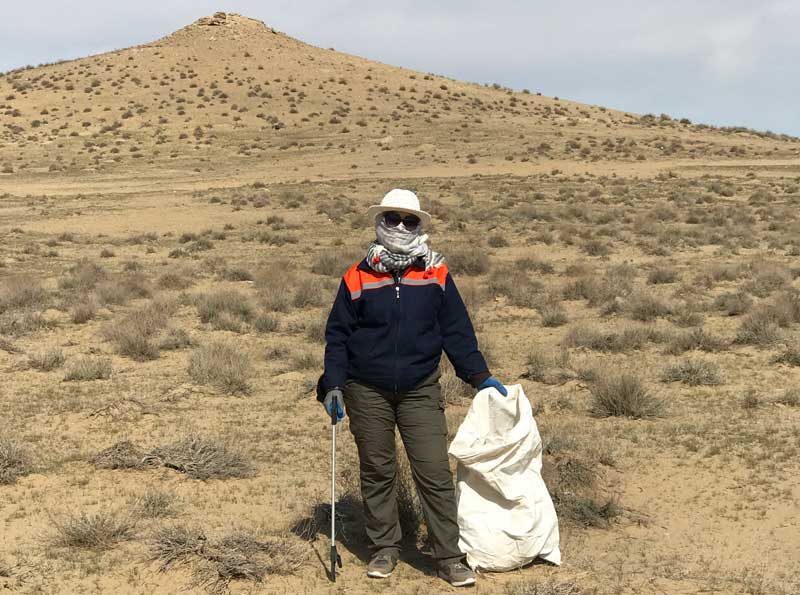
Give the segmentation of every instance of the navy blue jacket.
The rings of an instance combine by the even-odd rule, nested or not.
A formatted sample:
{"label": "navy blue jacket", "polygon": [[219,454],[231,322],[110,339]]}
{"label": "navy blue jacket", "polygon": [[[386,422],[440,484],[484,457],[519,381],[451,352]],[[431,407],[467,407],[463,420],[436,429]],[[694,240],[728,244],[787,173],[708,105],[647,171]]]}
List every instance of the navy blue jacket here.
{"label": "navy blue jacket", "polygon": [[484,358],[479,350],[473,327],[461,297],[445,263],[426,271],[419,260],[400,275],[372,271],[365,259],[349,268],[343,277],[326,325],[325,369],[317,385],[317,399],[322,401],[327,391],[335,387],[343,387],[348,378],[400,394],[417,386],[438,368],[443,348],[452,363],[459,378],[476,386],[490,375]]}

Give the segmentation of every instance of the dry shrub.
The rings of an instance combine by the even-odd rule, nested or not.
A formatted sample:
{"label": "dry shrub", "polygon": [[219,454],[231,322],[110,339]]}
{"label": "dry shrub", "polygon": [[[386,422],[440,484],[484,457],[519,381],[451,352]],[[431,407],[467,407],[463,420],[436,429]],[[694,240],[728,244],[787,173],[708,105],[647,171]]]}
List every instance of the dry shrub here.
{"label": "dry shrub", "polygon": [[325,287],[323,283],[318,279],[312,278],[307,278],[300,281],[295,287],[292,299],[292,305],[297,308],[316,307],[323,304]]}
{"label": "dry shrub", "polygon": [[787,268],[776,264],[762,263],[754,263],[755,274],[748,281],[743,284],[742,289],[747,292],[758,297],[765,297],[777,290],[788,286],[791,281],[791,276]]}
{"label": "dry shrub", "polygon": [[7,436],[0,437],[0,485],[5,485],[14,484],[19,477],[29,474],[33,471],[33,466],[31,462],[29,452],[16,440]]}
{"label": "dry shrub", "polygon": [[61,367],[65,361],[65,357],[61,348],[52,348],[28,355],[27,363],[30,368],[42,371],[50,371]]}
{"label": "dry shrub", "polygon": [[662,372],[661,379],[664,382],[672,382],[679,381],[691,386],[706,385],[718,385],[722,383],[722,376],[717,365],[712,362],[694,359],[688,359],[666,367]]}
{"label": "dry shrub", "polygon": [[528,353],[526,357],[525,370],[522,375],[522,377],[538,382],[549,384],[560,384],[575,377],[575,373],[570,369],[570,359],[569,352],[566,346],[562,346],[558,354],[553,354],[551,350],[547,350],[537,347],[533,347]]}
{"label": "dry shrub", "polygon": [[212,385],[226,394],[249,393],[251,389],[250,379],[253,375],[253,369],[248,355],[238,348],[229,344],[217,341],[199,347],[194,350],[190,357],[188,372],[193,381],[199,384]]}
{"label": "dry shrub", "polygon": [[568,321],[568,317],[562,306],[558,303],[554,301],[547,301],[538,308],[542,321],[542,326],[547,327],[555,327],[565,325]]}
{"label": "dry shrub", "polygon": [[98,283],[105,281],[108,277],[106,270],[101,266],[88,259],[82,258],[68,270],[68,274],[59,281],[59,287],[63,290],[73,290],[81,292],[86,292],[95,289]]}
{"label": "dry shrub", "polygon": [[95,513],[81,512],[77,514],[70,514],[60,519],[54,519],[54,523],[56,531],[53,541],[54,545],[61,547],[98,550],[102,551],[108,549],[116,543],[120,541],[132,539],[134,535],[135,523],[129,518],[107,511],[100,511]]}
{"label": "dry shrub", "polygon": [[723,312],[729,316],[735,316],[743,314],[750,310],[753,302],[749,295],[743,292],[727,292],[718,296],[714,301],[714,307]]}
{"label": "dry shrub", "polygon": [[780,327],[775,321],[773,314],[764,308],[756,310],[743,319],[739,326],[734,342],[738,344],[746,344],[762,346],[767,346],[776,343],[781,337]]}
{"label": "dry shrub", "polygon": [[0,287],[0,314],[10,310],[25,309],[30,309],[44,306],[48,300],[48,294],[39,281],[28,275],[19,275],[11,277],[4,278]]}
{"label": "dry shrub", "polygon": [[457,377],[454,369],[448,358],[444,357],[440,360],[440,371],[441,375],[439,380],[441,395],[446,404],[453,404],[460,403],[473,396],[475,390],[468,384]]}
{"label": "dry shrub", "polygon": [[535,582],[527,581],[508,584],[505,588],[505,595],[586,595],[587,592],[580,588],[576,583],[567,581],[563,582],[551,580],[547,580],[543,582]]}
{"label": "dry shrub", "polygon": [[364,257],[363,253],[352,250],[337,250],[329,249],[317,255],[314,259],[311,266],[311,272],[317,274],[324,275],[337,278],[343,276],[347,269],[353,265],[360,262]]}
{"label": "dry shrub", "polygon": [[451,246],[444,251],[447,266],[455,274],[463,274],[471,276],[481,275],[489,271],[490,264],[488,256],[484,250],[478,247],[472,246],[467,247]]}
{"label": "dry shrub", "polygon": [[143,462],[149,465],[161,465],[181,472],[192,478],[201,480],[238,478],[251,477],[255,470],[242,451],[220,440],[205,438],[197,434],[191,434],[167,446],[157,448],[143,458]]}
{"label": "dry shrub", "polygon": [[199,317],[202,323],[211,323],[216,329],[239,331],[242,323],[250,322],[254,315],[254,309],[248,297],[236,290],[228,289],[224,289],[199,295],[195,298]]}
{"label": "dry shrub", "polygon": [[664,401],[649,392],[639,377],[629,372],[623,372],[613,376],[609,374],[601,376],[594,382],[590,389],[591,393],[590,410],[592,414],[603,417],[616,416],[628,417],[636,419],[648,418],[662,416],[664,409]]}
{"label": "dry shrub", "polygon": [[775,403],[791,407],[800,407],[800,389],[796,388],[788,388],[780,395],[775,399]]}
{"label": "dry shrub", "polygon": [[160,562],[162,571],[179,564],[192,564],[195,583],[203,586],[213,593],[226,593],[230,580],[246,580],[262,583],[269,575],[289,575],[298,571],[308,558],[310,548],[298,538],[290,534],[268,535],[263,530],[248,528],[235,530],[217,539],[209,539],[201,529],[179,526],[161,528],[153,535],[152,557]]}
{"label": "dry shrub", "polygon": [[131,312],[119,322],[113,322],[103,330],[104,337],[115,344],[119,353],[138,361],[144,361],[159,358],[159,350],[153,338],[164,328],[169,316],[173,314],[177,307],[176,302],[160,300],[149,303],[143,307]]}
{"label": "dry shrub", "polygon": [[179,290],[184,290],[194,285],[197,276],[189,269],[182,267],[174,267],[160,275],[156,283],[158,287],[162,289]]}
{"label": "dry shrub", "polygon": [[707,352],[717,352],[725,350],[729,348],[729,342],[706,331],[702,328],[695,328],[689,331],[677,333],[665,351],[669,354],[678,355],[687,351],[696,350]]}
{"label": "dry shrub", "polygon": [[192,346],[194,343],[191,337],[187,331],[181,327],[169,325],[165,330],[158,344],[158,348],[164,350],[175,350]]}
{"label": "dry shrub", "polygon": [[792,366],[800,366],[800,343],[793,344],[788,344],[782,353],[778,354],[771,359],[771,363],[780,363]]}
{"label": "dry shrub", "polygon": [[90,381],[110,378],[112,371],[112,366],[110,358],[94,358],[86,356],[82,356],[74,360],[67,372],[64,381]]}
{"label": "dry shrub", "polygon": [[93,457],[92,462],[95,467],[99,469],[140,469],[144,467],[145,456],[145,452],[133,443],[128,440],[120,441],[105,449]]}
{"label": "dry shrub", "polygon": [[265,333],[269,333],[278,330],[280,323],[277,317],[271,314],[264,312],[257,314],[253,321],[253,326],[258,332]]}
{"label": "dry shrub", "polygon": [[627,327],[619,331],[608,331],[581,324],[572,327],[568,330],[564,338],[564,344],[571,347],[585,347],[596,351],[615,352],[623,352],[634,349],[640,349],[650,342],[655,343],[661,343],[669,340],[669,335],[656,329],[646,326]]}
{"label": "dry shrub", "polygon": [[70,317],[73,323],[78,324],[83,324],[96,317],[98,306],[97,300],[91,295],[82,296],[72,307],[70,311]]}
{"label": "dry shrub", "polygon": [[673,267],[667,265],[663,266],[656,266],[648,275],[647,282],[651,284],[664,284],[677,282],[678,277],[678,273]]}
{"label": "dry shrub", "polygon": [[671,307],[654,296],[641,292],[637,292],[630,296],[627,304],[631,317],[635,320],[647,322],[659,317],[663,317],[669,315],[672,311]]}
{"label": "dry shrub", "polygon": [[135,509],[141,516],[151,519],[156,519],[170,517],[177,515],[177,509],[178,499],[175,494],[166,491],[150,488],[135,500]]}
{"label": "dry shrub", "polygon": [[571,300],[586,299],[589,306],[595,307],[620,297],[630,294],[632,286],[630,280],[614,275],[608,275],[604,277],[599,277],[595,275],[583,275],[565,285],[562,289],[562,295],[564,299]]}

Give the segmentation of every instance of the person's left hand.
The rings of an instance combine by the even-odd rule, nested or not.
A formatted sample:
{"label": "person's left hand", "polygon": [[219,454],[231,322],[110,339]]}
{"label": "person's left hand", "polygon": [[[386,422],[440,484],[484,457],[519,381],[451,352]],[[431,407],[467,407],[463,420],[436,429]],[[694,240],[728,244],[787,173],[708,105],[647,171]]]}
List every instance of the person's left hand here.
{"label": "person's left hand", "polygon": [[508,396],[508,392],[504,385],[498,381],[495,377],[491,376],[485,380],[478,386],[478,390],[482,390],[488,388],[494,388],[504,396]]}

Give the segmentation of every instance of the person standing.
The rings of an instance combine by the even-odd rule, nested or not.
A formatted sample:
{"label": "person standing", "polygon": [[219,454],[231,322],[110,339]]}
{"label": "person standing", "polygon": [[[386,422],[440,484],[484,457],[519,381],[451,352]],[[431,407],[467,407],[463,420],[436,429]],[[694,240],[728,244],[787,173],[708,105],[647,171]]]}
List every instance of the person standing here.
{"label": "person standing", "polygon": [[324,370],[317,384],[317,397],[332,417],[333,400],[337,399],[336,421],[344,418],[344,403],[358,451],[361,489],[367,535],[372,555],[366,573],[371,578],[385,578],[391,575],[399,558],[402,538],[396,496],[396,473],[395,426],[399,429],[419,496],[439,576],[454,586],[473,585],[476,575],[464,562],[464,554],[458,549],[459,533],[455,492],[447,454],[447,427],[439,380],[439,365],[443,349],[455,368],[457,376],[479,390],[492,386],[506,396],[506,388],[491,374],[479,347],[470,318],[442,255],[430,249],[423,231],[432,217],[421,209],[415,192],[394,188],[366,212],[375,224],[376,239],[368,248],[366,257],[346,270],[326,323]]}

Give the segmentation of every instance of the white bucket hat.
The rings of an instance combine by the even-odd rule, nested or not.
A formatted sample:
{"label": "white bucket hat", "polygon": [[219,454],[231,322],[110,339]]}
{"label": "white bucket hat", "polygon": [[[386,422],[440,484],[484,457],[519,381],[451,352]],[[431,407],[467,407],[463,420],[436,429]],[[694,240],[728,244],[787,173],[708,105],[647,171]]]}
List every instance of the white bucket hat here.
{"label": "white bucket hat", "polygon": [[422,225],[425,226],[431,221],[431,214],[421,210],[419,200],[416,194],[410,190],[400,189],[392,189],[383,198],[380,204],[370,206],[367,211],[367,215],[373,219],[379,214],[388,211],[395,211],[401,213],[408,213],[419,217]]}

